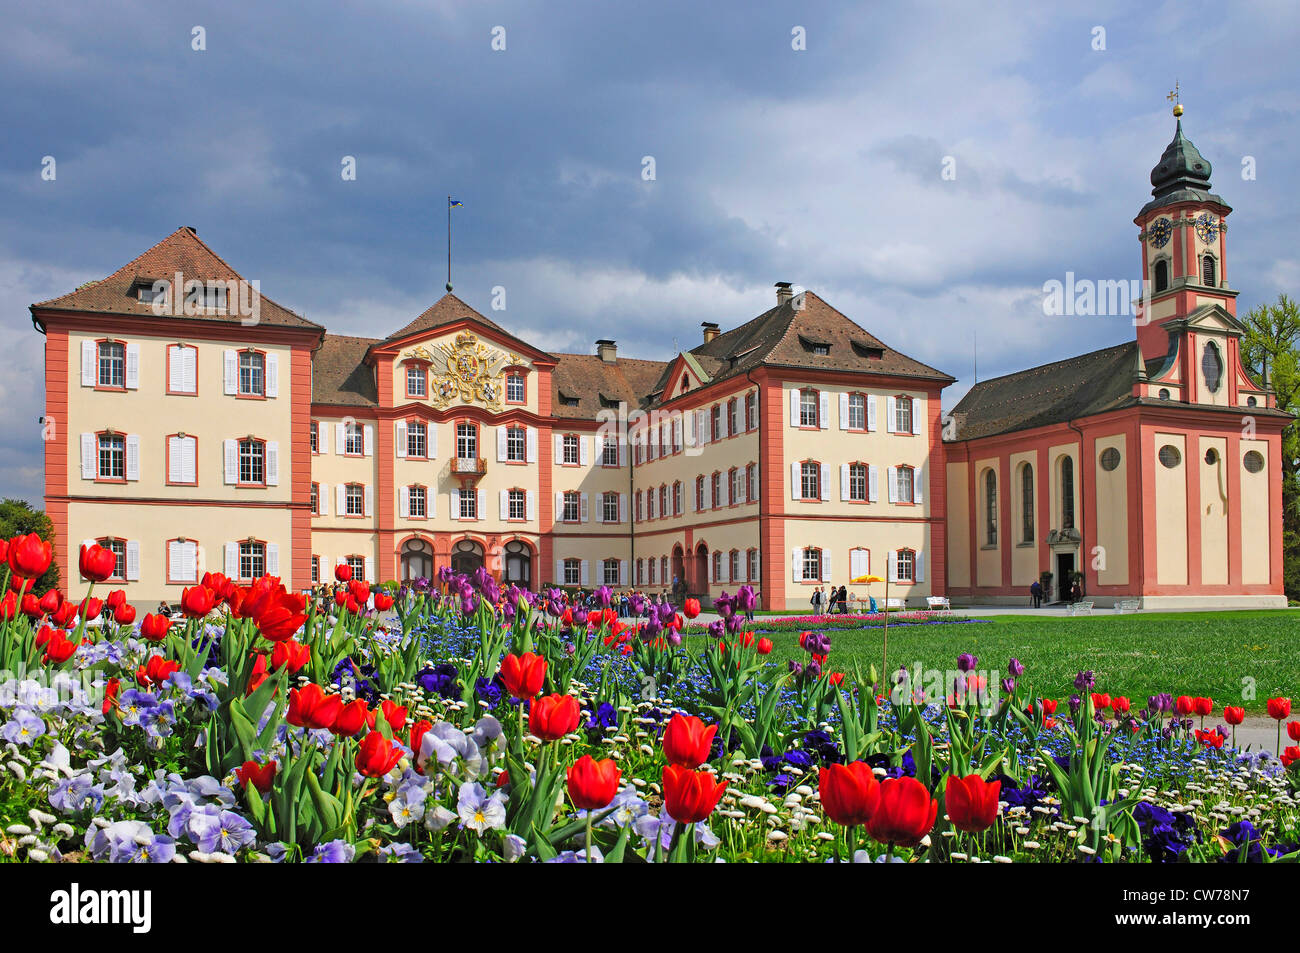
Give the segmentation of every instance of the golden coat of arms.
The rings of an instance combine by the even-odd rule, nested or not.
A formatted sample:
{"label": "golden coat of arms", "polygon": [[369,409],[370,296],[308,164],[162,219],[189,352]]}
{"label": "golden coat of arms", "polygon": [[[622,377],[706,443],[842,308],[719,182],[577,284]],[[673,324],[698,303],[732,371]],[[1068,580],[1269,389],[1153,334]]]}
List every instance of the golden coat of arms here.
{"label": "golden coat of arms", "polygon": [[473,333],[466,331],[457,335],[452,344],[439,345],[431,350],[422,346],[413,349],[411,356],[430,361],[432,376],[430,402],[439,409],[444,409],[458,398],[462,403],[480,403],[493,412],[501,412],[503,396],[502,371],[509,363],[510,357],[481,343]]}

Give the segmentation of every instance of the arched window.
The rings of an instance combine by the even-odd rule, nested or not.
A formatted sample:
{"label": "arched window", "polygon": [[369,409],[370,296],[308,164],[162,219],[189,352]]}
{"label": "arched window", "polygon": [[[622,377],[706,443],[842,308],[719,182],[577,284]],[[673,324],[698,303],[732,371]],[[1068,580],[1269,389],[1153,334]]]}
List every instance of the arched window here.
{"label": "arched window", "polygon": [[1203,350],[1202,363],[1202,369],[1207,389],[1212,393],[1216,393],[1220,386],[1222,377],[1223,363],[1220,357],[1219,350],[1214,342],[1208,342]]}
{"label": "arched window", "polygon": [[1166,290],[1169,286],[1169,262],[1163,259],[1156,262],[1154,266],[1154,291],[1159,292]]}
{"label": "arched window", "polygon": [[985,470],[986,539],[986,545],[993,546],[997,545],[997,496],[996,475],[993,469]]}
{"label": "arched window", "polygon": [[1201,276],[1203,285],[1211,287],[1217,287],[1216,272],[1216,263],[1213,257],[1208,254],[1202,257],[1201,268]]}
{"label": "arched window", "polygon": [[1022,517],[1023,521],[1022,542],[1029,543],[1034,541],[1035,532],[1034,523],[1034,479],[1033,468],[1029,463],[1022,464]]}
{"label": "arched window", "polygon": [[1060,488],[1062,504],[1062,529],[1073,529],[1075,524],[1074,513],[1074,478],[1072,457],[1066,456],[1061,459],[1060,480]]}

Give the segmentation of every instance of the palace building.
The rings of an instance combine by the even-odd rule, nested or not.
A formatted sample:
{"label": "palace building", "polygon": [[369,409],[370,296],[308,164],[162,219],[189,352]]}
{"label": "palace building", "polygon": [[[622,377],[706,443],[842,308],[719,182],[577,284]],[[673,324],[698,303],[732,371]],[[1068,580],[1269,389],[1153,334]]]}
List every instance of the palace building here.
{"label": "palace building", "polygon": [[1138,214],[1144,273],[1155,290],[1133,342],[979,384],[942,420],[941,391],[955,379],[891,348],[816,295],[778,282],[774,307],[728,331],[706,321],[700,344],[664,362],[622,357],[614,340],[598,340],[592,354],[549,354],[449,293],[404,326],[380,339],[335,335],[264,296],[185,226],[104,279],[31,307],[33,323],[46,337],[46,500],[65,580],[75,580],[77,545],[94,540],[118,552],[117,580],[136,604],[176,598],[207,569],[245,580],[269,571],[298,589],[331,579],[339,562],[370,581],[432,577],[441,567],[479,568],[534,589],[547,585],[670,588],[676,578],[701,597],[749,583],[768,609],[807,607],[812,590],[876,573],[913,606],[936,594],[972,602],[1025,600],[1028,586],[1044,572],[1065,580],[1080,571],[1088,598],[1161,604],[1282,604],[1279,433],[1289,418],[1240,362],[1234,295],[1226,283],[1225,202],[1209,191],[1209,166],[1179,130],[1152,176],[1154,198]]}

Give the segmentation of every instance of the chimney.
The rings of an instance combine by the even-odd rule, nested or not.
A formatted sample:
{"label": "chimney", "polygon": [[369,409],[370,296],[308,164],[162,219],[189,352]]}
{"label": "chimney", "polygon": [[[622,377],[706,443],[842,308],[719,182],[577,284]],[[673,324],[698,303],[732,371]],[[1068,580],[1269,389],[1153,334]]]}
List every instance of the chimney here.
{"label": "chimney", "polygon": [[775,283],[776,291],[777,305],[780,306],[789,302],[793,296],[792,289],[792,283],[781,281]]}
{"label": "chimney", "polygon": [[612,364],[617,363],[617,347],[615,341],[607,339],[598,339],[596,342],[596,353],[603,362]]}
{"label": "chimney", "polygon": [[718,323],[713,322],[700,322],[703,329],[703,337],[704,343],[709,343],[718,336],[720,332]]}

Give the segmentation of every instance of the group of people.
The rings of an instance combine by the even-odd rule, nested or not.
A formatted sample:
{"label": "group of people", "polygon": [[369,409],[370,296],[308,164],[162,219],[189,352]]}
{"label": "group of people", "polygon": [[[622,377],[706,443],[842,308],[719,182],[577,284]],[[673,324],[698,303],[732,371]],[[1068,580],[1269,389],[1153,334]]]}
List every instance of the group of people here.
{"label": "group of people", "polygon": [[[821,586],[816,587],[811,597],[812,610],[814,615],[834,614],[847,614],[849,596],[847,587],[843,585],[837,588],[833,586],[826,592]],[[875,610],[874,598],[872,601],[871,611]]]}
{"label": "group of people", "polygon": [[[1046,597],[1046,591],[1041,581],[1035,580],[1031,585],[1029,590],[1034,609],[1040,608]],[[1081,583],[1077,577],[1069,588],[1068,599],[1069,603],[1077,603],[1084,597]]]}

